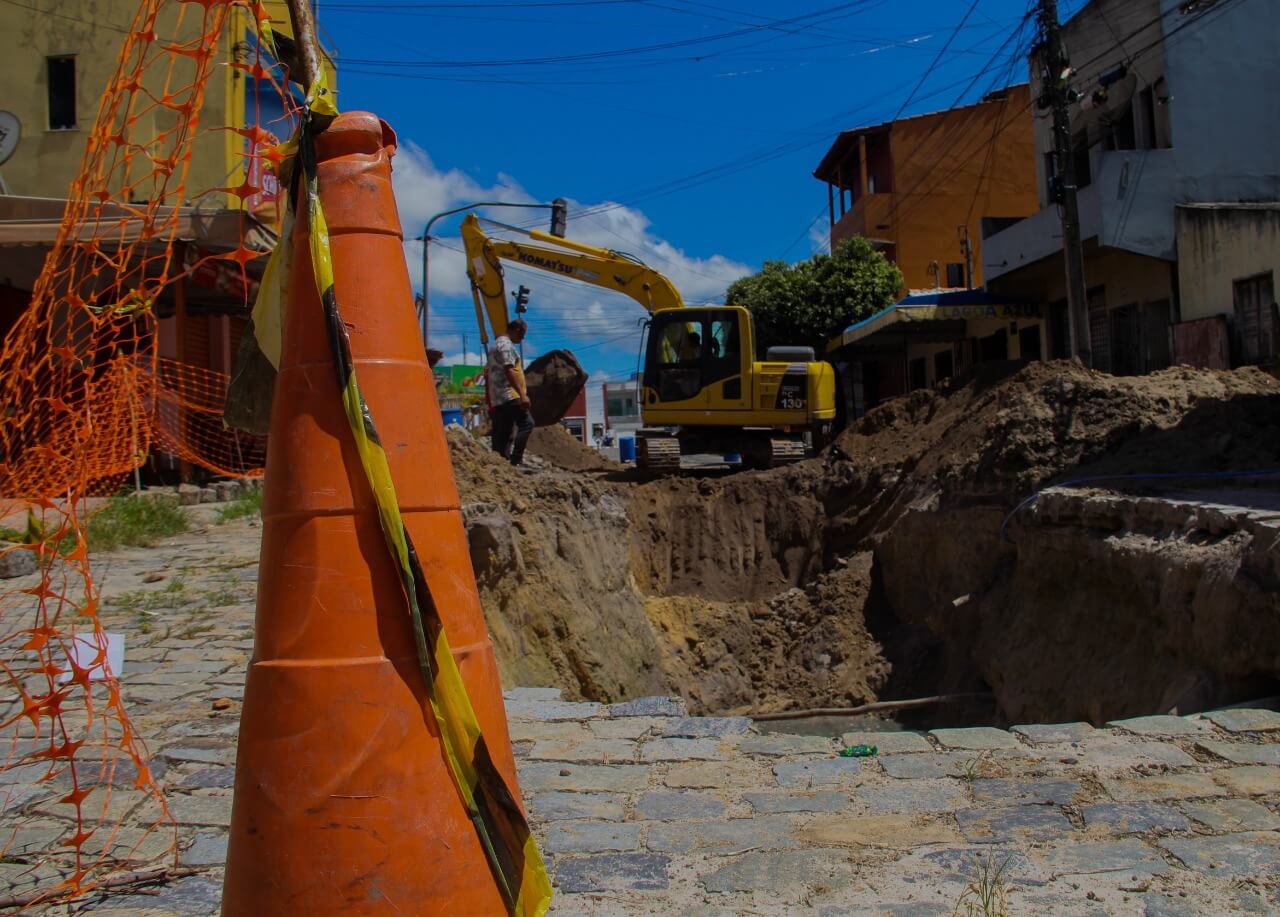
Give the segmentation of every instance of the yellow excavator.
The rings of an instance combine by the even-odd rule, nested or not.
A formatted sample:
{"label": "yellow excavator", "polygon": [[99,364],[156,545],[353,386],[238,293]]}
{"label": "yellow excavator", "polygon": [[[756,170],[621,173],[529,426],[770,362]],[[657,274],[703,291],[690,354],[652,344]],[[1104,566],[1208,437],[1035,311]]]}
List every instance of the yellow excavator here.
{"label": "yellow excavator", "polygon": [[645,428],[636,432],[637,468],[668,471],[679,468],[681,454],[739,454],[749,467],[769,467],[801,459],[828,439],[836,415],[834,369],[827,363],[815,360],[812,347],[770,348],[764,360],[756,360],[752,317],[745,308],[734,306],[687,306],[670,280],[634,257],[534,230],[483,221],[524,236],[536,244],[488,236],[475,213],[464,218],[461,228],[480,336],[487,349],[490,328],[495,336],[504,332],[509,322],[503,260],[618,292],[636,301],[650,313],[641,382],[640,409]]}

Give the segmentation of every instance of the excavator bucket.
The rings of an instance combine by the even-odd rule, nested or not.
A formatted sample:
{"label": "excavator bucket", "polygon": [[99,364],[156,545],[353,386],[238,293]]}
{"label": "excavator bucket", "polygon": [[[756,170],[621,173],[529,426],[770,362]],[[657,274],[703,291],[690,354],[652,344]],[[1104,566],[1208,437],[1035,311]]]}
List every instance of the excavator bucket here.
{"label": "excavator bucket", "polygon": [[550,426],[562,419],[584,387],[588,377],[576,358],[570,351],[559,349],[547,352],[530,363],[524,371],[533,416],[537,426]]}

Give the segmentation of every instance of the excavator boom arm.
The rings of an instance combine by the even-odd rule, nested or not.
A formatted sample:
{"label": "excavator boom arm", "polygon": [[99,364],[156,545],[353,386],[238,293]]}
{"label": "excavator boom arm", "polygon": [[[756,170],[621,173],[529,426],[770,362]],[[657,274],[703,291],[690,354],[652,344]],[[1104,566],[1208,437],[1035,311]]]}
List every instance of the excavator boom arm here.
{"label": "excavator boom arm", "polygon": [[611,250],[598,248],[533,230],[520,230],[537,244],[490,238],[483,230],[475,214],[469,214],[462,223],[461,232],[482,341],[488,343],[486,320],[494,335],[505,333],[508,322],[507,297],[501,261],[507,261],[628,295],[651,313],[661,310],[683,308],[684,303],[679,293],[666,277],[643,263]]}

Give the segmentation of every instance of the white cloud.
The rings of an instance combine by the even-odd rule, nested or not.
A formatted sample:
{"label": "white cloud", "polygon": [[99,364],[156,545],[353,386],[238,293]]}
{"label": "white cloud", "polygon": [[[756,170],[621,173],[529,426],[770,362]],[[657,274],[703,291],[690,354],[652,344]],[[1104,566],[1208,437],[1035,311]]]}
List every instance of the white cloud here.
{"label": "white cloud", "polygon": [[[590,359],[597,360],[611,352],[619,359],[636,351],[644,309],[625,296],[508,263],[504,265],[509,289],[522,283],[532,288],[529,353],[541,352],[541,347],[591,348]],[[690,304],[721,300],[728,284],[751,271],[747,265],[720,254],[699,259],[654,233],[648,217],[640,210],[608,202],[581,202],[569,199],[569,234],[572,239],[603,248],[625,251],[667,276]],[[393,181],[405,236],[405,255],[415,290],[421,289],[422,242],[415,239],[431,215],[479,200],[501,200],[524,203],[538,201],[512,176],[500,175],[493,185],[484,185],[458,169],[439,170],[425,150],[408,141],[399,150],[394,160]],[[432,344],[451,353],[462,349],[461,336],[452,332],[469,321],[470,293],[461,241],[456,235],[459,216],[437,222],[430,254],[429,279],[433,318],[443,335],[433,335]],[[488,215],[517,225],[531,223],[531,213],[493,208]],[[438,323],[437,318],[447,313],[454,320]]]}
{"label": "white cloud", "polygon": [[830,253],[830,228],[828,219],[819,218],[810,225],[808,236],[812,253]]}

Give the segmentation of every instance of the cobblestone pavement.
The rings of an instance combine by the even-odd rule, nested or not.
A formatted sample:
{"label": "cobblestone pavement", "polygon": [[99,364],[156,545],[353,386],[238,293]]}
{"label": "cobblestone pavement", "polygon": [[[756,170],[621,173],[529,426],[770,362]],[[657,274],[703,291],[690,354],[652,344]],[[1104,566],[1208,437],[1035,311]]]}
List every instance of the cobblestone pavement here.
{"label": "cobblestone pavement", "polygon": [[[1280,714],[1235,709],[1193,717],[1147,716],[1099,728],[1076,724],[845,735],[841,740],[758,732],[747,718],[688,717],[677,699],[645,698],[612,706],[564,702],[555,689],[517,688],[508,692],[508,709],[525,799],[557,887],[553,915],[743,915],[964,914],[983,888],[1004,893],[1010,913],[1177,915],[1280,912]],[[106,623],[129,638],[123,684],[138,730],[147,738],[167,786],[186,864],[200,871],[152,894],[117,894],[88,905],[94,913],[204,915],[217,910],[229,819],[242,680],[251,651],[258,529],[242,521],[200,529],[152,549],[117,551],[98,568],[106,591]],[[33,785],[27,806],[45,806],[47,832],[61,830],[50,794]],[[840,746],[865,742],[879,747],[875,758],[841,758]],[[0,863],[11,889],[22,889],[22,864]],[[120,810],[128,826],[131,811],[125,795]]]}

